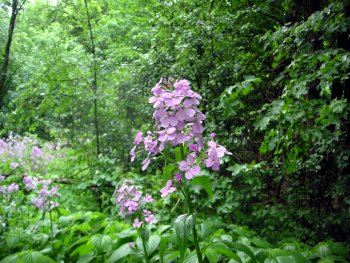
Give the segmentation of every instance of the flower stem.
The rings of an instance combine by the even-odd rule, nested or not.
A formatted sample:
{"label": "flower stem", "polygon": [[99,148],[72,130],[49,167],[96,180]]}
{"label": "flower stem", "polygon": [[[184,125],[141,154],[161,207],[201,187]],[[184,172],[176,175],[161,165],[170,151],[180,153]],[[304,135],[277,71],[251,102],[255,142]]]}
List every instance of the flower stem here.
{"label": "flower stem", "polygon": [[49,200],[49,207],[48,205],[49,213],[50,224],[51,234],[51,242],[52,250],[55,251],[54,245],[53,230],[52,215],[52,213],[50,205],[51,201],[50,203],[50,197]]}
{"label": "flower stem", "polygon": [[150,262],[148,256],[147,248],[146,244],[147,246],[145,238],[142,234],[141,238],[144,252],[144,256],[146,263],[149,263]]}
{"label": "flower stem", "polygon": [[195,217],[193,208],[191,202],[190,196],[190,192],[188,188],[188,186],[185,187],[186,191],[186,199],[189,211],[193,218],[193,228],[192,226],[193,238],[195,247],[198,261],[200,263],[202,263],[202,255],[199,244],[197,231],[196,228],[196,217]]}
{"label": "flower stem", "polygon": [[[193,225],[192,230],[193,234],[193,238],[196,251],[198,262],[200,263],[204,262],[202,260],[202,255],[199,244],[195,221],[196,221],[196,217],[195,217],[193,208],[191,202],[190,192],[187,184],[184,184],[185,193],[185,198],[188,206],[189,212],[192,215],[193,219]],[[181,156],[182,161],[183,159],[184,161],[185,157],[184,147],[182,143],[180,146]]]}

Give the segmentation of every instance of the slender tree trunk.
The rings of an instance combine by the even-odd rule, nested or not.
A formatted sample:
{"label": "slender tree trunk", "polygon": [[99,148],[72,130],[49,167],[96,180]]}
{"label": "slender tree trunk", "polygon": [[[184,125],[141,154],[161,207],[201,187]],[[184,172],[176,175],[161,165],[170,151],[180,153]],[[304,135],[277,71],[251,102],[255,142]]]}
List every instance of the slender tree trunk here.
{"label": "slender tree trunk", "polygon": [[92,88],[93,92],[94,118],[95,133],[96,143],[96,153],[97,157],[99,156],[100,152],[100,146],[98,118],[97,94],[97,86],[98,88],[97,81],[97,66],[96,55],[94,39],[92,30],[90,14],[89,13],[87,0],[84,0],[86,11],[88,26],[89,28],[91,45],[94,63],[93,70],[93,79]]}
{"label": "slender tree trunk", "polygon": [[3,57],[3,63],[1,67],[0,80],[0,109],[2,109],[4,105],[4,98],[6,94],[6,83],[8,75],[8,71],[10,59],[10,53],[13,36],[14,31],[17,17],[19,13],[20,10],[25,2],[24,0],[21,4],[20,4],[18,0],[12,0],[11,7],[11,15],[9,27],[7,40],[5,50]]}

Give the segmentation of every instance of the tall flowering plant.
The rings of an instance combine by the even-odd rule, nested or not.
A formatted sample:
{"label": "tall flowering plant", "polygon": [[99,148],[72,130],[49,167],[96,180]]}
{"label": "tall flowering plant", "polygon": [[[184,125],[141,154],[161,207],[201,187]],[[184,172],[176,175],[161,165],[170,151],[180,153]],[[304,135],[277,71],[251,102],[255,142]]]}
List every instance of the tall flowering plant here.
{"label": "tall flowering plant", "polygon": [[[192,230],[198,261],[202,263],[202,257],[199,245],[195,223],[194,210],[191,203],[191,198],[189,185],[190,181],[199,176],[203,166],[217,172],[220,168],[220,159],[226,155],[233,155],[226,148],[217,142],[215,133],[211,133],[209,139],[206,140],[203,136],[204,129],[203,122],[206,117],[199,109],[200,102],[202,98],[199,94],[193,91],[188,80],[183,80],[175,81],[162,79],[151,89],[152,97],[148,100],[153,106],[154,110],[153,117],[155,123],[153,132],[149,131],[145,134],[142,132],[138,132],[133,143],[134,145],[130,152],[132,163],[139,152],[145,151],[147,155],[142,162],[142,170],[146,170],[151,161],[152,157],[162,153],[166,164],[174,174],[166,179],[165,185],[160,191],[162,199],[179,189],[187,203],[188,214],[179,216],[175,223],[175,227],[180,244],[184,244],[188,241],[183,242],[186,237],[184,230],[188,229]],[[186,250],[185,246],[179,245],[180,253],[180,261],[182,261]],[[173,149],[175,153],[175,159],[167,156],[167,148]]]}

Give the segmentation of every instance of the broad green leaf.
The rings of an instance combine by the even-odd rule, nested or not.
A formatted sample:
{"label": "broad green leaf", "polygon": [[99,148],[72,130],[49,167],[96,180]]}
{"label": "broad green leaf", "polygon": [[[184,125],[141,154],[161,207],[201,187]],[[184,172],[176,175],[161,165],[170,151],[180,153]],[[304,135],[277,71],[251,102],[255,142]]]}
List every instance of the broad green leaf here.
{"label": "broad green leaf", "polygon": [[210,199],[214,198],[213,197],[213,195],[212,186],[210,180],[208,176],[197,176],[192,179],[191,182],[194,185],[198,185],[202,186],[207,193]]}
{"label": "broad green leaf", "polygon": [[310,263],[310,261],[300,254],[298,253],[293,253],[292,255],[286,256],[280,256],[276,257],[277,262],[280,263]]}
{"label": "broad green leaf", "polygon": [[209,248],[205,250],[204,253],[210,263],[214,263],[218,262],[220,257],[216,250],[215,249]]}
{"label": "broad green leaf", "polygon": [[88,263],[92,261],[95,257],[93,254],[93,253],[86,255],[80,258],[79,259],[77,262],[78,263]]}
{"label": "broad green leaf", "polygon": [[184,258],[183,263],[198,263],[198,261],[197,254],[195,252],[191,252],[193,253],[189,254]]}
{"label": "broad green leaf", "polygon": [[18,262],[19,258],[19,256],[14,254],[15,255],[9,255],[0,261],[0,263],[14,263]]}
{"label": "broad green leaf", "polygon": [[150,255],[156,250],[160,243],[161,238],[160,237],[159,235],[154,235],[150,236],[150,237],[148,241],[148,254]]}
{"label": "broad green leaf", "polygon": [[104,252],[108,252],[112,250],[112,241],[110,237],[111,236],[104,235],[101,240],[101,245],[102,249]]}
{"label": "broad green leaf", "polygon": [[121,246],[116,250],[112,253],[112,255],[108,258],[107,263],[112,263],[118,261],[118,260],[127,256],[131,254],[132,250],[129,244],[128,243]]}
{"label": "broad green leaf", "polygon": [[178,241],[178,245],[180,254],[180,261],[182,261],[186,252],[188,240],[189,235],[190,237],[192,226],[193,228],[193,220],[192,215],[183,214],[183,215],[178,216],[178,217],[175,221],[175,229]]}
{"label": "broad green leaf", "polygon": [[166,183],[170,178],[171,180],[173,170],[177,167],[176,165],[172,164],[168,165],[167,165],[164,170],[163,173],[163,179]]}
{"label": "broad green leaf", "polygon": [[31,251],[29,252],[24,252],[21,258],[23,262],[24,263],[48,263],[55,262],[50,258],[37,251]]}

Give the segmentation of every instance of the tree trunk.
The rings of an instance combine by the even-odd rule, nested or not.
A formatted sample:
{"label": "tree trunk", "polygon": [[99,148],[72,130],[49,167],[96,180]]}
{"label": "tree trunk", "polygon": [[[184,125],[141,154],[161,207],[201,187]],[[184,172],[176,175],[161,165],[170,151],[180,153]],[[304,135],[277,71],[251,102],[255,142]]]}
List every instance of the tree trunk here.
{"label": "tree trunk", "polygon": [[11,9],[11,15],[9,27],[8,32],[8,36],[6,44],[5,52],[3,58],[3,63],[1,68],[0,79],[0,109],[2,109],[4,105],[4,98],[6,94],[6,82],[8,74],[8,70],[10,57],[10,52],[12,40],[16,22],[17,17],[21,7],[22,7],[24,3],[19,7],[18,0],[12,0]]}
{"label": "tree trunk", "polygon": [[93,93],[94,117],[95,135],[96,143],[96,155],[98,159],[98,157],[100,153],[100,146],[98,118],[97,96],[97,67],[96,56],[94,39],[92,29],[91,20],[88,8],[87,0],[84,1],[85,4],[87,19],[89,29],[91,45],[91,50],[93,57],[94,61],[93,72],[93,78],[92,89]]}

